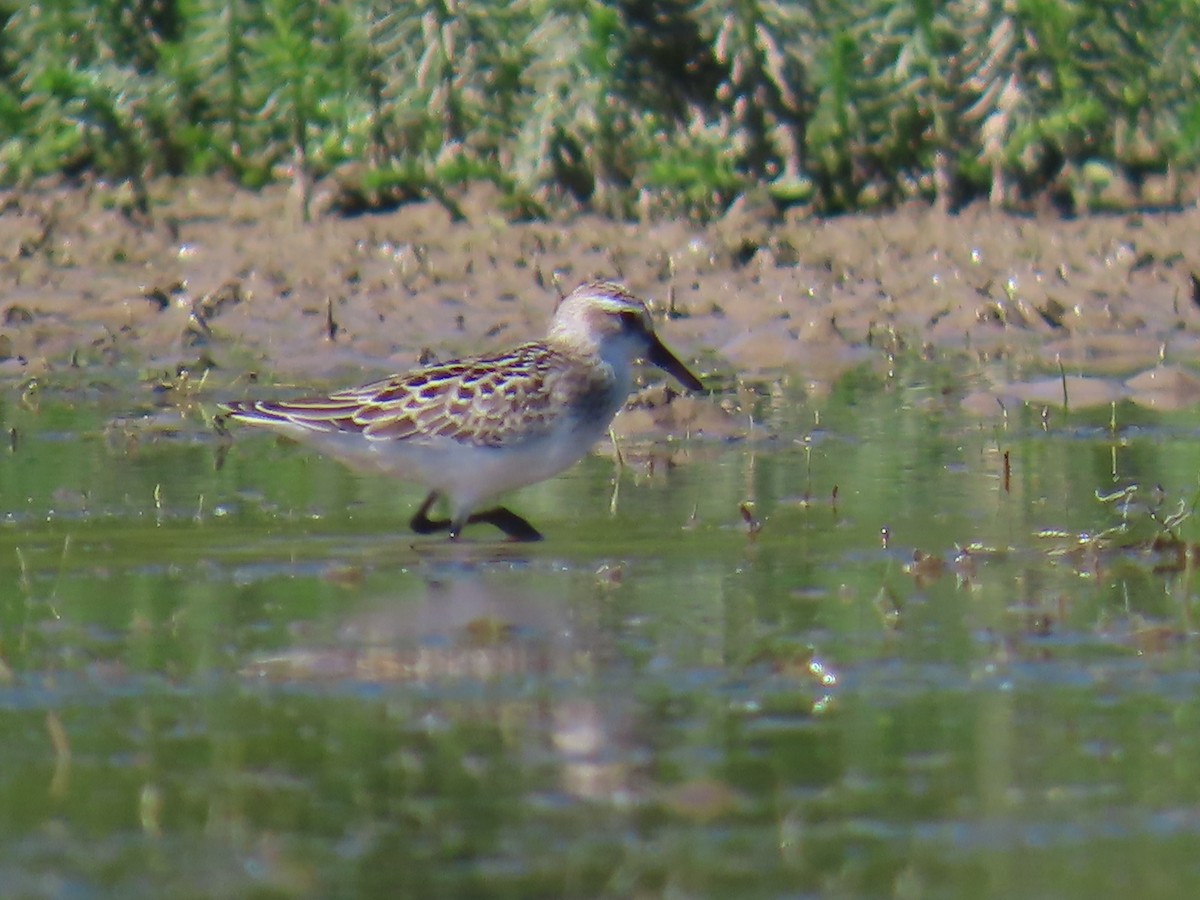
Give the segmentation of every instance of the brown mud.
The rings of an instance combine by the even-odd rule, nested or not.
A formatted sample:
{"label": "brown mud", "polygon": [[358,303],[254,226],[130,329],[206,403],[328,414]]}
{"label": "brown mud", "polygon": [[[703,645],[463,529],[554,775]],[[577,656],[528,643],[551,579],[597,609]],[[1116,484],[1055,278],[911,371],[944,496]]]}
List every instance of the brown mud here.
{"label": "brown mud", "polygon": [[[463,198],[466,221],[455,222],[436,202],[412,204],[384,214],[302,220],[292,194],[280,187],[253,194],[212,180],[156,184],[152,220],[140,223],[118,209],[120,194],[103,188],[31,190],[0,195],[0,376],[15,385],[72,367],[131,366],[144,373],[215,366],[209,386],[228,397],[244,394],[246,373],[262,373],[296,387],[326,386],[407,369],[423,357],[442,358],[511,345],[542,333],[559,294],[592,277],[618,278],[657,305],[666,341],[733,399],[740,383],[791,381],[819,395],[851,367],[908,351],[965,354],[975,374],[963,402],[972,412],[993,416],[1007,402],[1058,403],[1065,383],[1075,406],[1124,398],[1171,410],[1200,401],[1200,310],[1198,294],[1200,211],[1109,215],[1070,220],[1011,217],[979,208],[949,218],[917,206],[886,214],[815,220],[735,207],[723,220],[703,228],[682,222],[624,223],[584,215],[555,223],[507,222],[485,190]],[[672,411],[675,427],[721,427],[709,405]]]}

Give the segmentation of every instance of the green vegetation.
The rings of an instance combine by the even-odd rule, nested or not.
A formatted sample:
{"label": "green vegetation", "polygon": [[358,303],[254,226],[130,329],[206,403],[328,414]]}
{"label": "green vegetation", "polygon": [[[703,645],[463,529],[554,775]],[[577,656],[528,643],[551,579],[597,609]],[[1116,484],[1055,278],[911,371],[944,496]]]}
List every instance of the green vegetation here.
{"label": "green vegetation", "polygon": [[760,0],[436,0],[400,4],[379,0],[0,0],[0,181],[11,184],[54,173],[127,181],[138,206],[148,204],[146,184],[152,176],[221,172],[253,187],[278,178],[296,179],[307,195],[316,180],[335,175],[344,211],[384,206],[417,196],[435,196],[452,207],[455,188],[483,180],[496,185],[514,215],[535,215],[576,203],[614,215],[716,215],[748,190],[782,205],[806,203],[825,214],[892,204],[917,196],[948,209],[981,197],[1017,206],[1048,197],[1081,209],[1105,204],[1105,188],[1124,183],[1134,203],[1148,174],[1165,176],[1156,202],[1181,202],[1200,159],[1200,0],[859,0],[855,2]]}

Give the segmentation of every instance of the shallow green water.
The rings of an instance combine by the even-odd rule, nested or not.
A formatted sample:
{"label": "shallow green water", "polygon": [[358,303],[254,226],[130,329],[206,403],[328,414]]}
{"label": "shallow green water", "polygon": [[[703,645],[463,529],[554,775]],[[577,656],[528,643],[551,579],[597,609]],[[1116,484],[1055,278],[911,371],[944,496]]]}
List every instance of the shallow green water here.
{"label": "shallow green water", "polygon": [[[404,527],[420,489],[354,474],[303,449],[242,431],[218,469],[218,441],[194,420],[166,433],[110,424],[139,410],[142,396],[84,388],[44,392],[35,412],[8,393],[0,412],[18,439],[0,463],[0,880],[4,896],[1004,897],[1195,896],[1200,888],[1200,696],[1190,574],[1145,544],[1159,529],[1143,507],[1100,503],[1095,496],[1132,483],[1163,490],[1160,519],[1198,488],[1200,414],[1156,415],[1128,407],[1087,414],[1013,412],[1007,423],[964,418],[945,367],[915,363],[894,380],[861,371],[820,402],[764,396],[758,414],[773,436],[731,443],[699,440],[669,447],[679,465],[616,469],[602,456],[510,499],[550,539],[533,547],[502,544],[484,527],[460,545],[414,538]],[[750,537],[737,507],[749,499],[763,528]],[[1080,542],[1123,521],[1126,533]],[[912,565],[915,550],[944,561]]]}

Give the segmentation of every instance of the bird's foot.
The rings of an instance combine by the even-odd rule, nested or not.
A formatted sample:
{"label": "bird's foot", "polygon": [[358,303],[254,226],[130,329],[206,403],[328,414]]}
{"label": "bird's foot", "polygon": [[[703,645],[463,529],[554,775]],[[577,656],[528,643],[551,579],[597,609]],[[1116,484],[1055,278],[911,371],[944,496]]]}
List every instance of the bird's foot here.
{"label": "bird's foot", "polygon": [[543,539],[542,534],[521,516],[504,507],[496,507],[471,514],[463,521],[453,521],[449,519],[431,519],[428,514],[439,495],[433,491],[423,502],[409,523],[412,530],[419,534],[432,534],[446,531],[451,540],[458,540],[463,527],[470,524],[487,523],[499,528],[510,540],[518,542],[535,542]]}
{"label": "bird's foot", "polygon": [[[469,515],[466,524],[473,524],[479,522],[491,524],[500,529],[511,540],[518,542],[535,542],[543,540],[543,535],[524,518],[505,507],[496,507]],[[452,535],[456,532],[452,528]]]}

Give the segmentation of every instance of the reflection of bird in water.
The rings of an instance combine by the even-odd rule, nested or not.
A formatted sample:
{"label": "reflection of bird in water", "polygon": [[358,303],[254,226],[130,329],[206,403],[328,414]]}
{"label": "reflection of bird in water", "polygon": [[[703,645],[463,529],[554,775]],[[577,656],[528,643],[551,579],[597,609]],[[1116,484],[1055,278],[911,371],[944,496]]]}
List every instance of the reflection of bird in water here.
{"label": "reflection of bird in water", "polygon": [[[242,401],[223,405],[230,417],[305,441],[339,458],[424,484],[430,490],[410,524],[420,534],[446,531],[456,539],[466,524],[490,522],[514,540],[539,540],[542,535],[525,519],[502,505],[475,511],[482,503],[502,493],[549,478],[581,459],[606,431],[633,388],[633,363],[641,358],[667,371],[692,390],[703,389],[700,380],[658,339],[645,304],[616,283],[598,282],[582,284],[560,302],[546,337],[503,353],[434,365],[326,396],[288,401]],[[429,512],[441,498],[449,505],[449,519],[431,519]]]}
{"label": "reflection of bird in water", "polygon": [[241,671],[245,676],[295,685],[299,683],[392,685],[401,693],[408,686],[419,686],[414,694],[424,709],[436,710],[439,720],[476,728],[491,723],[504,730],[503,752],[523,746],[542,759],[549,743],[560,761],[562,788],[573,795],[600,801],[617,800],[628,794],[632,749],[621,744],[629,739],[627,694],[602,690],[595,680],[606,678],[599,661],[612,655],[599,645],[604,636],[575,622],[563,597],[530,591],[526,572],[507,587],[501,580],[448,567],[427,584],[427,594],[419,603],[406,596],[390,596],[377,607],[356,613],[341,624],[334,642],[311,646],[296,645],[250,661]]}

